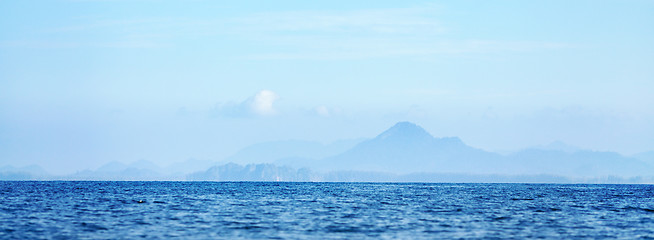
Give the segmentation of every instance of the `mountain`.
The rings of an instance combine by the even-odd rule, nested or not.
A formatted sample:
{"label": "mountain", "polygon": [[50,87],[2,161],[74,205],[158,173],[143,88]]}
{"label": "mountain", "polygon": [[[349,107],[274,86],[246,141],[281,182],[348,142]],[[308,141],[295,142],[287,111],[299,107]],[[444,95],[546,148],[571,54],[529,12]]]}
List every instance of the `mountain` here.
{"label": "mountain", "polygon": [[191,158],[186,160],[187,161],[173,163],[163,168],[163,173],[174,175],[184,175],[195,172],[205,170],[211,167],[216,165],[216,161],[207,160],[203,160],[195,159]]}
{"label": "mountain", "polygon": [[142,160],[138,160],[128,165],[128,168],[140,169],[144,169],[149,170],[156,172],[162,172],[163,169],[161,167],[154,163],[153,162],[141,159]]}
{"label": "mountain", "polygon": [[124,164],[120,162],[114,161],[103,165],[94,171],[90,170],[81,171],[67,176],[60,177],[61,179],[72,180],[121,180],[119,181],[128,180],[133,180],[137,181],[142,180],[180,180],[180,177],[164,174],[159,166],[147,160],[139,160],[128,164]]}
{"label": "mountain", "polygon": [[149,161],[141,160],[128,164],[110,162],[93,171],[89,170],[66,176],[51,176],[37,166],[18,168],[8,166],[0,167],[0,180],[189,180],[212,181],[358,181],[439,182],[511,182],[590,183],[654,183],[654,152],[647,152],[628,157],[612,152],[588,151],[557,142],[544,146],[527,149],[508,155],[502,155],[470,147],[456,137],[436,138],[418,125],[408,122],[400,122],[371,139],[343,141],[327,144],[305,141],[281,141],[256,144],[243,149],[228,159],[237,162],[220,165],[208,160],[188,160],[162,168]]}
{"label": "mountain", "polygon": [[267,163],[275,163],[283,165],[294,165],[302,167],[304,165],[310,165],[312,161],[334,155],[338,154],[350,148],[362,140],[342,140],[327,144],[323,144],[318,142],[294,140],[288,140],[286,141],[275,141],[259,143],[249,146],[239,151],[235,154],[225,159],[224,162],[232,162],[240,164]]}
{"label": "mountain", "polygon": [[187,180],[200,181],[315,181],[320,180],[318,176],[309,170],[304,168],[296,170],[294,168],[282,166],[278,166],[271,164],[249,164],[245,166],[233,163],[228,163],[228,164],[212,167],[204,171],[194,173],[187,176]]}
{"label": "mountain", "polygon": [[469,147],[457,137],[435,138],[418,125],[408,122],[399,122],[374,138],[360,143],[341,154],[323,159],[317,167],[321,170],[343,170],[366,171],[376,171],[398,173],[425,172],[454,172],[485,173],[496,168],[496,164],[502,160],[500,155]]}
{"label": "mountain", "polygon": [[130,168],[134,169],[138,169],[149,170],[155,172],[161,172],[162,168],[152,162],[145,160],[141,159],[141,160],[136,161],[129,164],[125,164],[120,162],[114,161],[108,163],[103,165],[96,170],[96,172],[120,172]]}
{"label": "mountain", "polygon": [[645,152],[634,155],[633,158],[635,158],[649,164],[649,165],[654,166],[654,151],[647,151],[649,152]]}
{"label": "mountain", "polygon": [[127,169],[128,167],[127,165],[120,162],[114,161],[113,161],[103,165],[97,169],[96,168],[96,172],[118,172]]}
{"label": "mountain", "polygon": [[469,183],[650,183],[654,182],[654,177],[623,178],[610,176],[578,179],[546,174],[530,174],[512,175],[490,174],[443,173],[424,173],[396,174],[385,172],[363,171],[333,171],[325,173],[317,173],[305,168],[297,169],[291,167],[279,166],[272,164],[255,164],[241,165],[232,163],[212,167],[205,171],[200,171],[186,176],[185,180],[198,181],[270,181],[313,182],[317,181],[324,182],[446,182]]}
{"label": "mountain", "polygon": [[576,152],[581,150],[583,150],[579,148],[571,145],[569,145],[561,141],[554,141],[547,145],[534,147],[534,149],[547,150],[556,151],[560,151],[570,153]]}
{"label": "mountain", "polygon": [[78,172],[70,175],[57,177],[56,180],[81,180],[104,181],[137,181],[168,180],[183,180],[183,178],[161,174],[161,173],[146,169],[127,168],[120,171],[109,172],[95,171],[87,170]]}
{"label": "mountain", "polygon": [[[560,176],[575,179],[584,179],[608,177],[631,178],[641,176],[654,176],[654,167],[635,158],[626,157],[614,152],[603,152],[584,150],[558,142],[542,147],[528,149],[506,156],[488,152],[468,146],[457,137],[435,138],[418,125],[408,122],[399,122],[374,138],[360,143],[351,149],[335,156],[326,158],[320,161],[315,165],[315,169],[326,171],[361,171],[382,172],[399,174],[418,173],[439,173],[477,175],[521,176],[525,175]],[[643,153],[642,158],[650,156]]]}
{"label": "mountain", "polygon": [[45,180],[50,178],[51,176],[50,174],[38,165],[32,165],[24,167],[16,167],[8,165],[0,167],[0,180]]}
{"label": "mountain", "polygon": [[526,174],[552,174],[564,176],[588,178],[588,177],[611,176],[629,177],[654,175],[654,167],[634,158],[626,157],[614,152],[603,152],[584,150],[580,150],[572,152],[559,150],[527,149],[514,154],[507,157],[511,171]]}

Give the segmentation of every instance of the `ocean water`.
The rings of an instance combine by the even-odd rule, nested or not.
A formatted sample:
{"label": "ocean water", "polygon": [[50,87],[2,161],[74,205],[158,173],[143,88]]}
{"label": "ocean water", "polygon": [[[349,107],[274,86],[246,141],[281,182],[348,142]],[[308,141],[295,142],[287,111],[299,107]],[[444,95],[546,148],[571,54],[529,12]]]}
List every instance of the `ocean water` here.
{"label": "ocean water", "polygon": [[542,184],[443,184],[421,183],[288,183],[266,182],[18,182],[0,182],[0,239],[170,239],[369,239],[499,238],[503,239],[544,238],[601,238],[641,239],[654,238],[654,185],[568,185]]}

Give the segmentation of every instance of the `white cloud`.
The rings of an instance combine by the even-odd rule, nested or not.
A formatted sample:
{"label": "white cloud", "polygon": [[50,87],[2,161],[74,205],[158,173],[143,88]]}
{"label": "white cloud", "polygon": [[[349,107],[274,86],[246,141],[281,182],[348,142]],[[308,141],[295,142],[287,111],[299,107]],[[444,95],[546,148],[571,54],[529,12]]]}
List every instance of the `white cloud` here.
{"label": "white cloud", "polygon": [[338,107],[329,107],[324,105],[320,105],[311,109],[310,114],[315,115],[313,116],[317,115],[323,117],[332,117],[340,115],[344,112],[343,111],[342,109]]}
{"label": "white cloud", "polygon": [[317,114],[324,117],[328,117],[330,116],[330,112],[328,108],[325,106],[319,106],[314,109]]}
{"label": "white cloud", "polygon": [[272,115],[276,113],[276,111],[273,106],[275,102],[280,98],[275,92],[268,90],[260,90],[253,98],[249,99],[250,103],[249,104],[250,110],[254,113],[258,115]]}
{"label": "white cloud", "polygon": [[246,100],[240,103],[229,102],[229,103],[218,104],[212,111],[211,116],[229,117],[233,117],[237,118],[242,117],[269,116],[277,114],[278,112],[275,108],[275,102],[279,99],[279,95],[270,90],[261,90]]}

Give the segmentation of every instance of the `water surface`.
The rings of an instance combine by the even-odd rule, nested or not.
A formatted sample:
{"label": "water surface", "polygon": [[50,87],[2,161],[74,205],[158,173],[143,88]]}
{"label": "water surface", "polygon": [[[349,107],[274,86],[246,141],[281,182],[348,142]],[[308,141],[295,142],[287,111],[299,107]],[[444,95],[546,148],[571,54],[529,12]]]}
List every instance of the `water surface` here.
{"label": "water surface", "polygon": [[141,238],[164,239],[177,237],[185,239],[236,238],[320,239],[407,238],[621,238],[625,239],[654,238],[654,185],[571,185],[529,184],[443,184],[421,183],[286,183],[264,182],[0,182],[0,239],[128,239]]}

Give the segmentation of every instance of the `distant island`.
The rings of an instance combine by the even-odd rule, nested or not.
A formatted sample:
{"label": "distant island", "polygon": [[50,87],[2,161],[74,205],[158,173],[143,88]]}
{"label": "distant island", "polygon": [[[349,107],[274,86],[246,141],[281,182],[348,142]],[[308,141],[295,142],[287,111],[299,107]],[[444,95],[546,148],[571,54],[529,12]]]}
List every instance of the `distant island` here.
{"label": "distant island", "polygon": [[143,159],[128,165],[117,162],[108,163],[95,170],[87,170],[64,176],[53,176],[38,166],[18,168],[7,166],[0,168],[0,180],[166,180],[189,181],[340,181],[409,182],[514,182],[537,183],[654,183],[654,169],[651,152],[629,157],[612,152],[601,152],[578,149],[559,142],[543,147],[536,147],[505,155],[486,151],[469,146],[457,137],[436,138],[415,123],[399,122],[372,139],[339,141],[331,144],[302,141],[284,141],[261,143],[247,147],[221,162],[193,160],[163,168]]}

